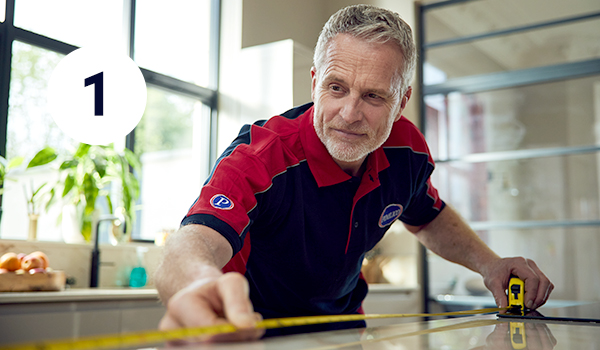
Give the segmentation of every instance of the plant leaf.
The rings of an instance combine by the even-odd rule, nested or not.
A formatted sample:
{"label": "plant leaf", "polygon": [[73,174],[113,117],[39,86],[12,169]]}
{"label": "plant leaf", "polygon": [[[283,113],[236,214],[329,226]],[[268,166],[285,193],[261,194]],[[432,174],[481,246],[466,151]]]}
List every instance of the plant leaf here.
{"label": "plant leaf", "polygon": [[86,214],[91,214],[95,207],[96,198],[97,198],[99,190],[93,178],[93,176],[88,173],[84,174],[83,184],[84,194],[86,202],[85,211]]}
{"label": "plant leaf", "polygon": [[91,147],[91,145],[83,143],[80,143],[76,152],[74,156],[74,158],[80,158],[87,154],[88,154],[89,151]]}
{"label": "plant leaf", "polygon": [[46,213],[53,204],[54,204],[55,198],[55,187],[54,187],[49,191],[50,195],[50,196],[47,202],[46,201],[45,209]]}
{"label": "plant leaf", "polygon": [[101,178],[103,178],[106,174],[107,166],[106,161],[103,160],[105,159],[100,159],[97,157],[93,159],[93,161],[95,169],[100,177]]}
{"label": "plant leaf", "polygon": [[62,195],[63,198],[70,192],[73,187],[75,183],[75,179],[73,175],[69,173],[65,179],[64,187]]}
{"label": "plant leaf", "polygon": [[8,163],[7,168],[7,170],[20,166],[23,163],[24,159],[25,158],[18,156],[20,157],[15,157],[11,159]]}
{"label": "plant leaf", "polygon": [[53,148],[49,147],[45,147],[45,148],[39,151],[28,164],[27,169],[38,166],[44,165],[49,163],[55,159],[56,159],[58,155],[57,154]]}
{"label": "plant leaf", "polygon": [[128,163],[130,165],[136,170],[140,171],[139,170],[141,167],[141,162],[138,156],[130,150],[126,148],[124,150],[124,156]]}
{"label": "plant leaf", "polygon": [[76,159],[71,159],[63,162],[60,166],[59,170],[65,170],[71,168],[76,168],[79,163],[80,162]]}
{"label": "plant leaf", "polygon": [[39,192],[47,183],[43,183],[42,185],[37,188],[38,189],[34,191],[31,196],[32,200],[34,199]]}
{"label": "plant leaf", "polygon": [[113,208],[112,201],[110,195],[106,195],[105,197],[106,197],[108,208],[109,213],[113,213]]}

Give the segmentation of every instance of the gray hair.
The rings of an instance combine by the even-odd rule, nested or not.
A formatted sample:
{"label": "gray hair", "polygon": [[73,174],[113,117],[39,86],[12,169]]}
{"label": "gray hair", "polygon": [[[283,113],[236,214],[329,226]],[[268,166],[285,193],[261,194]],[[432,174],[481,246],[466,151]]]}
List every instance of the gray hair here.
{"label": "gray hair", "polygon": [[338,34],[347,34],[373,42],[385,43],[390,40],[397,44],[403,56],[403,65],[398,76],[396,72],[393,80],[401,79],[398,83],[401,94],[405,93],[410,84],[415,69],[417,56],[411,28],[397,13],[384,9],[369,5],[362,4],[345,7],[330,17],[320,33],[313,57],[313,63],[316,71],[320,72],[326,56],[327,47],[332,39]]}

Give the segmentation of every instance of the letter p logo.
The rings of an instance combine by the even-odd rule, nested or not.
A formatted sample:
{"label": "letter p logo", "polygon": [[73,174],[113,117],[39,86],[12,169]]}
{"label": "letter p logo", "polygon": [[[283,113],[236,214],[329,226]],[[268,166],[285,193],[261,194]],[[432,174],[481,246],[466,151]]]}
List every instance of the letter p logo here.
{"label": "letter p logo", "polygon": [[211,206],[217,209],[225,210],[229,210],[233,208],[234,204],[229,198],[222,194],[218,194],[214,196],[213,196],[210,201]]}

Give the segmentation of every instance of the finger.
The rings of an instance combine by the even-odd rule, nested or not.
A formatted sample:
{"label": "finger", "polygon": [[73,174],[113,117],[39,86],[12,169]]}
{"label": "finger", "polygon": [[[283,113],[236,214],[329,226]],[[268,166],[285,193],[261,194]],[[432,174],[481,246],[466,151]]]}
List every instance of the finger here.
{"label": "finger", "polygon": [[488,283],[488,288],[491,292],[495,300],[496,304],[499,308],[503,308],[508,306],[507,296],[505,291],[507,282],[504,282],[500,279],[496,279]]}
{"label": "finger", "polygon": [[224,313],[227,319],[238,328],[254,328],[256,324],[256,320],[252,304],[249,298],[249,287],[248,282],[245,277],[238,273],[227,273],[220,279],[217,286],[224,305]]}
{"label": "finger", "polygon": [[167,305],[167,317],[164,323],[164,327],[180,328],[183,327],[199,327],[225,323],[225,320],[219,317],[222,312],[223,306],[216,290],[216,280],[199,285],[191,285],[176,293],[169,301]]}
{"label": "finger", "polygon": [[[254,328],[250,329],[243,329],[238,331],[234,333],[214,335],[207,340],[209,342],[221,342],[244,341],[250,341],[259,339],[265,333],[265,329],[259,328]],[[261,314],[255,312],[253,315],[257,323],[263,319]]]}
{"label": "finger", "polygon": [[158,325],[159,330],[166,330],[175,329],[180,327],[180,325],[172,319],[168,313],[160,320],[159,325],[159,327]]}
{"label": "finger", "polygon": [[534,303],[536,299],[539,289],[540,279],[534,270],[530,267],[527,264],[525,269],[519,269],[520,271],[515,273],[517,277],[524,281],[524,286],[525,292],[523,300],[526,308],[533,309],[534,307]]}
{"label": "finger", "polygon": [[535,262],[531,260],[528,260],[528,263],[532,269],[536,272],[540,279],[538,292],[534,301],[533,306],[534,309],[544,304],[548,299],[550,294],[554,287],[554,286],[543,272],[539,268]]}
{"label": "finger", "polygon": [[[204,335],[200,336],[192,337],[187,337],[180,339],[168,340],[166,343],[167,347],[178,347],[187,345],[206,341],[210,339],[210,335]],[[159,324],[159,329],[165,331],[183,328],[186,327],[177,322],[170,316],[167,314],[161,320]]]}

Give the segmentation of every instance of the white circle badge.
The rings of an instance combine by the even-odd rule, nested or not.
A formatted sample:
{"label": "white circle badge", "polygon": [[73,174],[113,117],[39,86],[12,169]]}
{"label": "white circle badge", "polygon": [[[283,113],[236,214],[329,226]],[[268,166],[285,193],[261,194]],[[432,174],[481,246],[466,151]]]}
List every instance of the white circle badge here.
{"label": "white circle badge", "polygon": [[48,85],[48,103],[52,117],[63,132],[77,141],[92,145],[106,145],[121,139],[131,132],[141,119],[145,109],[147,94],[146,86],[142,73],[136,64],[126,55],[98,48],[81,48],[72,52],[61,60],[53,72]]}

